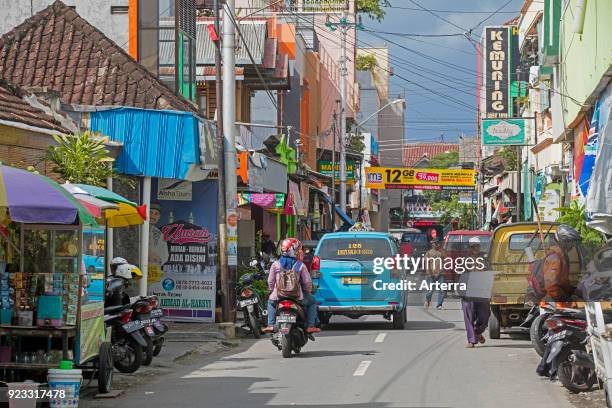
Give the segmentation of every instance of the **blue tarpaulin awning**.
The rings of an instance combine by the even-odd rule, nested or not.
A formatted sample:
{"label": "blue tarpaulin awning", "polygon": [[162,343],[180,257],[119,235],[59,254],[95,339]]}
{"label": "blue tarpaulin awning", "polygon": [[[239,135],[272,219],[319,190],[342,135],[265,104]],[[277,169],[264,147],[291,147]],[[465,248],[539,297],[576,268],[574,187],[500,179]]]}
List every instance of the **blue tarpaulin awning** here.
{"label": "blue tarpaulin awning", "polygon": [[198,120],[192,113],[166,110],[150,110],[125,107],[95,111],[90,114],[90,129],[123,144],[123,148],[115,163],[118,171],[125,174],[174,179],[184,179],[192,166],[200,163],[199,136]]}

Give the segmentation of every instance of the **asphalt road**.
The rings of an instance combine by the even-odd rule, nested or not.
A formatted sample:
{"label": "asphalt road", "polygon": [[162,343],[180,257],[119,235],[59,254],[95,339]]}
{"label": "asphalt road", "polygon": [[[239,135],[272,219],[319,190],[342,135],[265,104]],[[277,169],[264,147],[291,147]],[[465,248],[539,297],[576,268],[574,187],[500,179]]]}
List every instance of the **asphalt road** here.
{"label": "asphalt road", "polygon": [[539,360],[526,337],[512,338],[506,336],[473,349],[466,349],[462,315],[457,301],[449,301],[446,310],[423,310],[422,306],[411,306],[408,314],[409,322],[406,330],[395,332],[383,318],[373,317],[356,320],[334,317],[330,326],[318,336],[316,342],[309,342],[300,355],[284,360],[268,339],[248,340],[235,353],[210,360],[203,359],[143,386],[135,387],[119,399],[86,402],[86,407],[258,407],[383,407],[553,407],[557,408],[572,407],[563,388],[537,376],[534,370]]}

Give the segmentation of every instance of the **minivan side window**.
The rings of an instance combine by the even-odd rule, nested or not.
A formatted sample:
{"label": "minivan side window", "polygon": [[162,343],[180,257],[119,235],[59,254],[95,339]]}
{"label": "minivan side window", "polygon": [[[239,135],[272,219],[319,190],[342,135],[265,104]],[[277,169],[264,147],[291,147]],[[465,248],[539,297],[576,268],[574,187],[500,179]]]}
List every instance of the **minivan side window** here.
{"label": "minivan side window", "polygon": [[[539,250],[543,250],[543,246],[541,244],[541,239],[539,233],[517,233],[510,235],[509,243],[508,246],[510,250],[519,251],[523,251],[527,246],[531,247],[533,251]],[[544,241],[548,244],[554,243],[554,239],[552,234],[548,234]]]}

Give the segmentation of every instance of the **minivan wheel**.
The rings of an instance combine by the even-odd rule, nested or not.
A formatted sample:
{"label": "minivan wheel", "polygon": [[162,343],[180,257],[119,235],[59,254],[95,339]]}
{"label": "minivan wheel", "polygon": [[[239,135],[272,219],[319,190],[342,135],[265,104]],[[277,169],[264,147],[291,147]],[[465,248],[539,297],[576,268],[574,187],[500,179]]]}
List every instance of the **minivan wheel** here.
{"label": "minivan wheel", "polygon": [[491,312],[488,323],[489,337],[492,339],[500,339],[500,324],[498,316],[499,314],[499,310],[496,306],[491,306]]}

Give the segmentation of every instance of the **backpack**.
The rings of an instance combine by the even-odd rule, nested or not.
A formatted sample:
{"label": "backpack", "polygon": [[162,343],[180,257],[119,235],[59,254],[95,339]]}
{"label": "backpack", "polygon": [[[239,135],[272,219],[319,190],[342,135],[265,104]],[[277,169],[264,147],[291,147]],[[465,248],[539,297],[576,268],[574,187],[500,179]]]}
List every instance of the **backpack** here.
{"label": "backpack", "polygon": [[281,267],[281,270],[278,275],[276,284],[277,294],[279,298],[298,298],[300,294],[300,276],[298,271],[301,267],[303,265],[301,261],[296,261],[292,268],[287,270]]}
{"label": "backpack", "polygon": [[546,293],[544,279],[544,259],[539,259],[534,262],[531,268],[530,273],[527,278],[528,282],[528,287],[526,295],[526,300],[537,303],[544,297]]}

